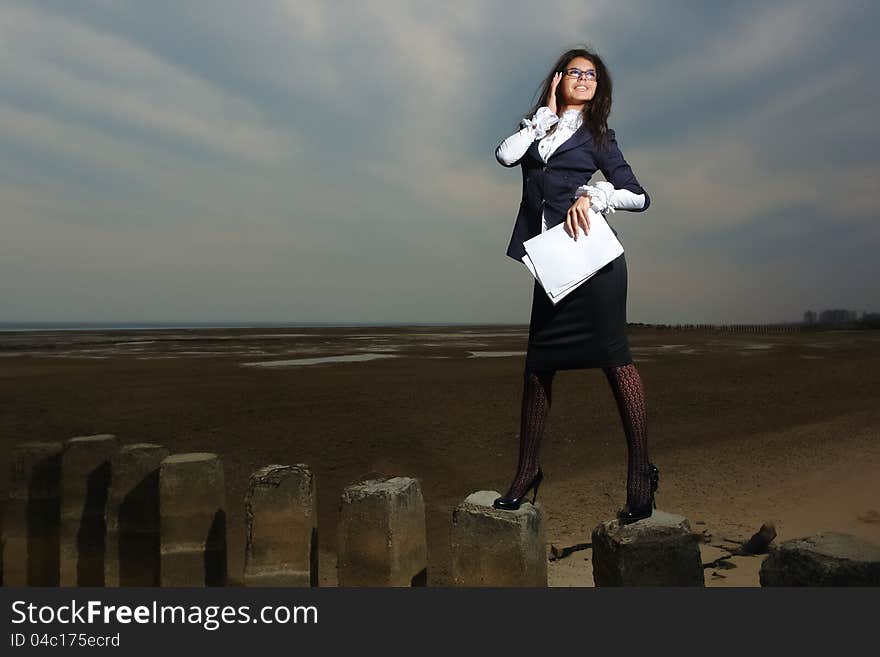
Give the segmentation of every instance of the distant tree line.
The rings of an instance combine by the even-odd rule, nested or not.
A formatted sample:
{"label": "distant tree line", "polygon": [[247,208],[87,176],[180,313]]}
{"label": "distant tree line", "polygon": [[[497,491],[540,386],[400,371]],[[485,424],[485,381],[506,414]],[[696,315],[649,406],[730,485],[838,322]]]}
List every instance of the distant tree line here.
{"label": "distant tree line", "polygon": [[831,329],[880,329],[880,313],[863,311],[860,317],[857,311],[852,311],[844,309],[828,309],[817,313],[809,309],[804,313],[802,321],[787,321],[763,324],[693,324],[689,323],[667,324],[652,324],[637,322],[628,322],[628,326],[658,329],[681,330],[709,330],[733,332],[760,333],[782,333]]}
{"label": "distant tree line", "polygon": [[[635,322],[628,322],[628,326],[656,329],[665,329],[677,331],[695,331],[707,330],[740,333],[788,333],[805,331],[809,329],[800,322],[789,322],[769,324],[682,324],[650,324]],[[821,328],[816,325],[816,329]]]}
{"label": "distant tree line", "polygon": [[821,311],[818,315],[813,310],[808,310],[803,314],[803,326],[818,328],[828,328],[826,327],[857,329],[873,329],[880,328],[880,313],[863,311],[860,318],[857,311],[842,309],[830,309]]}

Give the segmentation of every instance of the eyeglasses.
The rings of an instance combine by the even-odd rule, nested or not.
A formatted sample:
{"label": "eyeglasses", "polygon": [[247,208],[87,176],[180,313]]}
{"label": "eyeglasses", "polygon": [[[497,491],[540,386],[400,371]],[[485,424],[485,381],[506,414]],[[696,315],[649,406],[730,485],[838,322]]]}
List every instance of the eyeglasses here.
{"label": "eyeglasses", "polygon": [[571,68],[565,71],[565,76],[571,78],[575,78],[579,79],[583,76],[587,80],[592,81],[596,81],[596,74],[595,70],[591,69],[584,71],[577,68]]}

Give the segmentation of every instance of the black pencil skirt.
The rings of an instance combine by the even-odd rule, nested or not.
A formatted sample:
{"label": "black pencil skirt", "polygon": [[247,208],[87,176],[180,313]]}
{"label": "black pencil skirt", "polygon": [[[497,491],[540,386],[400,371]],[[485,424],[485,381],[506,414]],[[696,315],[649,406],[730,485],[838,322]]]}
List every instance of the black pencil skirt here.
{"label": "black pencil skirt", "polygon": [[627,286],[626,254],[622,254],[554,306],[539,283],[535,280],[534,285],[526,363],[526,368],[532,370],[551,370],[597,368],[624,365],[632,362],[627,333],[626,310]]}

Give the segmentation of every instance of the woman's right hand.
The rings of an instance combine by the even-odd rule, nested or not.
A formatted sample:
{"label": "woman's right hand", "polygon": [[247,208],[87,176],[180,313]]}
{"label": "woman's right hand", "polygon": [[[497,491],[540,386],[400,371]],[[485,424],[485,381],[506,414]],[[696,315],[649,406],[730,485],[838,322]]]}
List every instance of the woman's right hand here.
{"label": "woman's right hand", "polygon": [[577,198],[573,205],[569,209],[566,214],[565,227],[565,232],[576,241],[578,236],[578,227],[580,226],[583,231],[585,236],[588,235],[590,226],[589,215],[592,199],[589,195],[585,195]]}
{"label": "woman's right hand", "polygon": [[548,92],[548,96],[545,100],[545,104],[553,113],[558,115],[557,108],[556,92],[558,85],[562,78],[562,72],[556,72],[552,80],[550,88]]}

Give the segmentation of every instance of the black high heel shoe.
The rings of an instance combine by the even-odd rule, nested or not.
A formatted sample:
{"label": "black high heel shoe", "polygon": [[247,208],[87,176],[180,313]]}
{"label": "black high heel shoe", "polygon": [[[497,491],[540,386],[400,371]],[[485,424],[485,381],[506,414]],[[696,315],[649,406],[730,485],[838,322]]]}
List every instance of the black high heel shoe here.
{"label": "black high heel shoe", "polygon": [[521,496],[517,497],[499,497],[493,502],[493,507],[497,509],[508,510],[515,510],[519,509],[523,500],[531,489],[534,488],[533,498],[531,503],[534,504],[537,496],[539,486],[543,479],[542,469],[539,467],[537,472],[530,483]]}
{"label": "black high heel shoe", "polygon": [[657,491],[659,482],[659,470],[656,465],[649,463],[649,474],[651,485],[651,495],[648,503],[643,506],[631,509],[627,507],[618,512],[617,516],[621,524],[628,524],[650,517],[656,505],[654,493]]}

